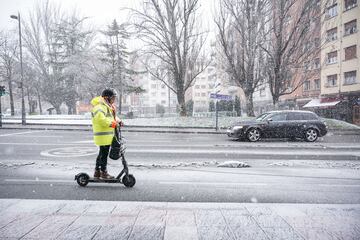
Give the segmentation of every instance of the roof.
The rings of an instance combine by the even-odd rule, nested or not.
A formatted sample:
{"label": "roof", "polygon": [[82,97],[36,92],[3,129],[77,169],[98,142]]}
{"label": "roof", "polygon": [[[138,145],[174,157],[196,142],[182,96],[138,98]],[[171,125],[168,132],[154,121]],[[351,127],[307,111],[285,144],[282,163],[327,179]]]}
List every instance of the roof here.
{"label": "roof", "polygon": [[341,102],[342,101],[335,100],[333,101],[321,102],[321,99],[313,99],[303,106],[303,108],[314,108],[329,107],[334,106]]}

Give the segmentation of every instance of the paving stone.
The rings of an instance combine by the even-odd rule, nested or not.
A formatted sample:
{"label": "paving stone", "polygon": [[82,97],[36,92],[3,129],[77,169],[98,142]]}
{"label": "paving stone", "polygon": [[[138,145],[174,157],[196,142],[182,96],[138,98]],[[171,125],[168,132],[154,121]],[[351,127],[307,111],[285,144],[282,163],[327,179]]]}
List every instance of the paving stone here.
{"label": "paving stone", "polygon": [[169,227],[178,227],[191,226],[195,226],[195,215],[193,211],[187,210],[169,210],[167,211],[166,222],[166,226]]}
{"label": "paving stone", "polygon": [[4,212],[21,213],[42,214],[50,214],[48,215],[55,213],[63,208],[66,204],[61,201],[38,200],[37,200],[21,200],[16,203],[8,207]]}
{"label": "paving stone", "polygon": [[273,213],[281,216],[282,217],[288,216],[289,217],[307,217],[307,214],[299,209],[296,205],[288,206],[289,205],[281,206],[275,205],[277,206],[272,206],[271,209]]}
{"label": "paving stone", "polygon": [[14,221],[21,216],[30,215],[29,213],[27,214],[15,213],[17,214],[9,212],[4,212],[6,213],[1,213],[0,216],[0,229],[1,229],[10,223]]}
{"label": "paving stone", "polygon": [[132,215],[137,216],[142,209],[143,207],[144,206],[140,203],[118,203],[115,208],[112,212],[112,214],[117,215]]}
{"label": "paving stone", "polygon": [[10,223],[0,230],[0,236],[5,237],[19,238],[23,236],[29,232],[34,228],[36,227],[47,218],[47,215],[41,215],[25,214],[27,215],[18,216],[20,217]]}
{"label": "paving stone", "polygon": [[135,225],[140,225],[147,226],[145,225],[160,226],[165,226],[166,218],[166,210],[158,210],[150,209],[148,210],[142,210],[139,214],[136,220]]}
{"label": "paving stone", "polygon": [[252,215],[257,215],[255,216],[262,215],[272,215],[273,213],[273,212],[270,207],[253,206],[246,206],[246,208],[250,213]]}
{"label": "paving stone", "polygon": [[164,238],[165,226],[161,226],[147,225],[146,226],[142,225],[135,225],[130,235],[129,239],[134,240],[163,240]]}
{"label": "paving stone", "polygon": [[223,212],[223,215],[225,218],[226,223],[230,226],[246,227],[248,226],[255,225],[257,224],[253,217],[248,215],[238,215],[234,214],[231,212]]}
{"label": "paving stone", "polygon": [[57,236],[63,231],[70,226],[77,216],[62,216],[54,215],[49,217],[38,226],[23,238],[26,239],[56,239]]}
{"label": "paving stone", "polygon": [[340,239],[353,240],[359,240],[360,238],[360,232],[358,230],[354,229],[346,229],[348,230],[343,229],[345,230],[334,231],[330,231],[330,234],[332,234],[336,236]]}
{"label": "paving stone", "polygon": [[74,223],[71,225],[82,226],[91,226],[95,225],[100,226],[107,225],[104,223],[106,223],[109,217],[108,215],[103,215],[95,214],[91,213],[93,214],[88,214],[82,215],[76,219]]}
{"label": "paving stone", "polygon": [[56,213],[61,214],[81,214],[85,212],[91,205],[90,203],[88,204],[81,201],[73,201],[75,202],[68,203]]}
{"label": "paving stone", "polygon": [[197,229],[195,226],[191,227],[171,227],[167,225],[165,229],[165,233],[164,240],[198,240],[198,236]]}
{"label": "paving stone", "polygon": [[322,228],[324,225],[320,222],[315,221],[315,220],[308,216],[304,217],[294,217],[284,216],[286,217],[282,217],[291,227],[296,228],[303,228],[307,227],[318,228]]}
{"label": "paving stone", "polygon": [[266,235],[272,240],[290,240],[288,239],[295,240],[304,240],[304,238],[298,233],[293,230],[295,229],[289,228],[262,228]]}
{"label": "paving stone", "polygon": [[235,239],[234,236],[234,235],[231,231],[227,226],[223,225],[224,226],[198,226],[198,236],[199,240],[231,240]]}
{"label": "paving stone", "polygon": [[251,215],[249,211],[244,207],[242,208],[235,208],[237,209],[224,208],[226,209],[222,208],[220,209],[222,213],[227,213],[235,215],[247,215],[247,216]]}
{"label": "paving stone", "polygon": [[120,225],[113,225],[109,226],[102,226],[93,239],[96,240],[125,240],[129,239],[130,234],[132,229],[132,226]]}
{"label": "paving stone", "polygon": [[98,202],[94,204],[92,204],[86,209],[85,213],[95,213],[99,214],[106,213],[110,213],[116,208],[116,204],[112,202]]}
{"label": "paving stone", "polygon": [[196,220],[196,224],[199,226],[225,226],[226,224],[225,220],[220,210],[199,210],[195,212]]}
{"label": "paving stone", "polygon": [[309,240],[320,240],[324,239],[329,240],[335,240],[338,238],[328,233],[325,229],[321,228],[311,228],[307,227],[309,228],[296,228],[295,231],[299,233],[304,239]]}
{"label": "paving stone", "polygon": [[15,204],[21,200],[7,199],[0,199],[0,212],[5,210],[10,206],[14,204]]}
{"label": "paving stone", "polygon": [[91,240],[100,228],[102,226],[94,225],[85,226],[83,225],[72,225],[68,228],[57,237],[57,239],[62,240],[71,240],[75,239],[88,240],[86,239]]}
{"label": "paving stone", "polygon": [[291,227],[289,225],[284,219],[277,215],[257,215],[259,216],[254,216],[255,221],[261,226],[259,227],[268,228],[287,228]]}
{"label": "paving stone", "polygon": [[127,226],[131,226],[135,224],[136,216],[128,215],[109,215],[104,224],[107,225],[105,226],[111,225],[120,226],[118,225]]}
{"label": "paving stone", "polygon": [[255,240],[269,240],[269,239],[264,232],[258,225],[254,224],[255,225],[249,225],[245,227],[241,226],[230,226],[237,240],[250,240],[248,239]]}

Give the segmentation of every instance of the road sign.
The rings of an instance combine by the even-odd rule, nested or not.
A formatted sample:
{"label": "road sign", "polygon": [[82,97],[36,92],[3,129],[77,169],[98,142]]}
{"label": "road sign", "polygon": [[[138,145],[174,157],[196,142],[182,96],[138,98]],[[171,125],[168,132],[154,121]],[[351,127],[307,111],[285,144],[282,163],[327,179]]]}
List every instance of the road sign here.
{"label": "road sign", "polygon": [[219,94],[211,93],[210,96],[210,98],[215,99],[228,101],[232,100],[232,96],[228,95]]}

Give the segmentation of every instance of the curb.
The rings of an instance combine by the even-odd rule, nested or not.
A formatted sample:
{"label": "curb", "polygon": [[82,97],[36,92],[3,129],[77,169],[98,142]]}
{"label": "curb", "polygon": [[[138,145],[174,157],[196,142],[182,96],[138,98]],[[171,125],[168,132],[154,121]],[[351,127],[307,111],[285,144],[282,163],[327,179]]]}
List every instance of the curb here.
{"label": "curb", "polygon": [[[127,132],[139,132],[162,133],[180,133],[203,134],[226,134],[225,128],[221,128],[219,131],[215,131],[215,129],[210,127],[196,127],[166,126],[141,126],[134,125],[130,126],[125,126],[122,131]],[[16,123],[4,123],[0,129],[21,129],[44,130],[53,130],[76,131],[92,131],[91,125],[77,124],[68,124],[64,125],[60,124],[51,124],[53,125],[45,124],[35,124],[31,123],[24,126]],[[360,135],[360,129],[328,129],[328,134],[339,135]]]}

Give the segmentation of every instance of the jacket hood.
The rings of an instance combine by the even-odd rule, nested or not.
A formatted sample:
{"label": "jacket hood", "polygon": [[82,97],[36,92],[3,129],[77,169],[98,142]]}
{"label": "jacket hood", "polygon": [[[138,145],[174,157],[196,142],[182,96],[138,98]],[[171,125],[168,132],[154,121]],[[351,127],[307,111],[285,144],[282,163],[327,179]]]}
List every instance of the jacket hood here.
{"label": "jacket hood", "polygon": [[95,106],[101,103],[104,103],[104,101],[102,97],[101,96],[97,96],[99,97],[96,97],[91,100],[91,104],[94,106]]}

